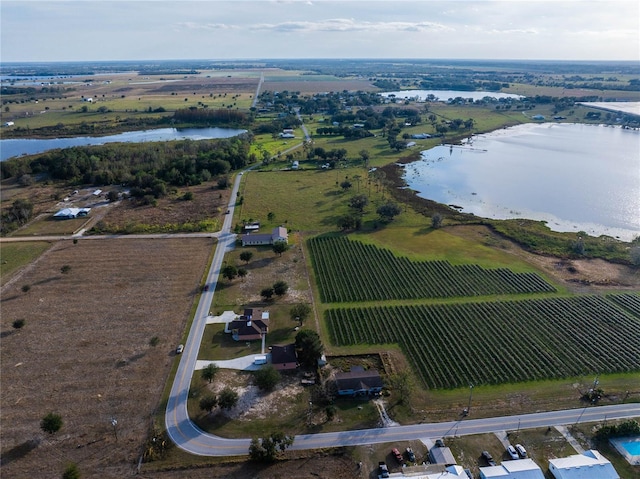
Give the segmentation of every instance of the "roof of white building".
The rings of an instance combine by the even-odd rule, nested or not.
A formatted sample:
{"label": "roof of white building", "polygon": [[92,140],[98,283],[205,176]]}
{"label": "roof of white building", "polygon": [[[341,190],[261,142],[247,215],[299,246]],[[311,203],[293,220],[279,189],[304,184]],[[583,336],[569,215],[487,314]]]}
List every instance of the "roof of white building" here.
{"label": "roof of white building", "polygon": [[565,458],[549,459],[550,470],[556,479],[620,479],[619,475],[615,470],[610,462],[596,450],[589,450],[581,454],[570,456]]}
{"label": "roof of white building", "polygon": [[487,479],[491,478],[514,479],[544,479],[544,475],[541,469],[534,461],[529,458],[516,460],[506,461],[497,466],[485,467],[480,467],[481,476]]}

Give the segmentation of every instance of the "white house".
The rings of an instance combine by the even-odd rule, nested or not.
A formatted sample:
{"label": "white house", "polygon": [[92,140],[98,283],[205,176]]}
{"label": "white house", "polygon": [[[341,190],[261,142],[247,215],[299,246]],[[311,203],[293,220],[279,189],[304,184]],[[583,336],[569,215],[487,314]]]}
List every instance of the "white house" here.
{"label": "white house", "polygon": [[615,470],[610,462],[596,450],[588,450],[581,454],[570,456],[566,458],[549,459],[549,470],[556,479],[620,479],[620,475]]}
{"label": "white house", "polygon": [[91,209],[92,208],[65,208],[55,213],[53,217],[56,219],[72,219],[80,217],[84,217],[88,215]]}
{"label": "white house", "polygon": [[272,245],[277,242],[283,242],[288,243],[288,233],[286,227],[277,227],[272,230],[271,234],[264,234],[248,233],[241,236],[242,246]]}
{"label": "white house", "polygon": [[538,465],[533,462],[533,460],[528,458],[524,459],[506,461],[497,466],[484,467],[480,467],[480,479],[492,479],[496,478],[503,479],[544,479],[544,474]]}

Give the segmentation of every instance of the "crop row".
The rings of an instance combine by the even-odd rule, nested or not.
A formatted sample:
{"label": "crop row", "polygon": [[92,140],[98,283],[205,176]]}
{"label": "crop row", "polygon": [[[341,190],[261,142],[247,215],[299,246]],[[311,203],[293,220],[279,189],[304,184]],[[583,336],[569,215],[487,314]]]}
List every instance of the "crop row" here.
{"label": "crop row", "polygon": [[486,269],[476,265],[452,265],[446,261],[412,261],[405,257],[396,257],[390,251],[342,237],[317,237],[310,239],[308,243],[322,301],[330,303],[402,299],[435,298],[508,294],[554,292],[554,288],[535,273],[515,273],[507,268]]}
{"label": "crop row", "polygon": [[334,308],[325,312],[332,343],[341,346],[364,344],[399,344],[426,386],[433,389],[463,387],[472,384],[490,384],[570,377],[588,374],[640,371],[640,315],[618,305],[621,301],[638,302],[640,295],[629,294],[620,296],[588,296],[471,303],[359,308]]}

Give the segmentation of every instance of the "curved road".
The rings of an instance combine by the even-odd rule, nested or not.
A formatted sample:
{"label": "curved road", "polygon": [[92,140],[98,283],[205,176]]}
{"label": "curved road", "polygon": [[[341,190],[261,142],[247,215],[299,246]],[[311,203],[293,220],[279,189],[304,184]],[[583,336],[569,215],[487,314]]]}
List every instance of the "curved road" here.
{"label": "curved road", "polygon": [[[420,424],[384,428],[303,435],[296,436],[292,449],[297,450],[358,445],[438,437],[467,435],[509,430],[534,428],[635,417],[640,417],[640,404],[632,403],[511,416],[480,419],[466,419],[451,422]],[[182,449],[195,455],[216,456],[247,455],[250,439],[228,439],[206,433],[198,428],[189,418],[187,410],[187,401],[191,378],[196,366],[197,357],[211,303],[225,253],[234,247],[235,235],[230,232],[236,198],[243,172],[237,176],[232,192],[229,209],[224,221],[207,279],[210,289],[202,294],[171,390],[166,410],[165,423],[170,438]]]}

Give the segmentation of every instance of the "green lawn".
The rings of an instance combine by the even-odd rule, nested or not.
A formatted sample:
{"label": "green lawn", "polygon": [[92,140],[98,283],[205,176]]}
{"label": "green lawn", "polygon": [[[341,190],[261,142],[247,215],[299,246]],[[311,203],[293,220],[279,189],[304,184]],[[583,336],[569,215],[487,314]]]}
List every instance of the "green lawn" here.
{"label": "green lawn", "polygon": [[5,284],[11,277],[13,272],[26,265],[31,263],[50,247],[52,243],[44,242],[17,242],[15,243],[2,243],[0,246],[0,280],[1,284]]}

